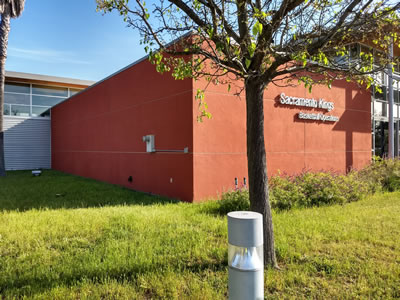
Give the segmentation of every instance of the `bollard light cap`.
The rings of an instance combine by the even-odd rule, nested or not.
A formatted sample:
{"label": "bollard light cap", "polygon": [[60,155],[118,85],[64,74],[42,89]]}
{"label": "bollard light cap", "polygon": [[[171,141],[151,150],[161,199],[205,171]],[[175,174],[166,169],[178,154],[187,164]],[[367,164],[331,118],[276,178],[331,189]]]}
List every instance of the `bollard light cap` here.
{"label": "bollard light cap", "polygon": [[230,212],[227,214],[228,218],[228,242],[229,244],[241,247],[257,247],[263,244],[263,216],[259,213],[248,211],[236,211],[234,212]]}

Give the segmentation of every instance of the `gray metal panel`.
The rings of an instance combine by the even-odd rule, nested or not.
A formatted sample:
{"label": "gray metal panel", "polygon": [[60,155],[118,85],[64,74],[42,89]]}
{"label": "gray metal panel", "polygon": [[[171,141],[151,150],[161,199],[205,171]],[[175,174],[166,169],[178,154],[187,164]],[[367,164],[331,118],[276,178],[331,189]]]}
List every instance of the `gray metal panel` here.
{"label": "gray metal panel", "polygon": [[42,168],[45,169],[51,168],[51,119],[29,118],[23,118],[4,116],[4,140],[5,162],[6,170],[21,170]]}

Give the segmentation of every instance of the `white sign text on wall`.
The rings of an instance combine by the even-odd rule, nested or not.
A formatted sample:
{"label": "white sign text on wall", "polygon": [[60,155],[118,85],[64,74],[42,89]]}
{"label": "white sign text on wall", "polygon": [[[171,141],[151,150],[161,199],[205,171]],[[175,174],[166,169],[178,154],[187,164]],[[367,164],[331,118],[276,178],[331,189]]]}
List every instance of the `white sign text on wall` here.
{"label": "white sign text on wall", "polygon": [[283,93],[281,93],[280,98],[280,103],[283,104],[297,106],[310,107],[324,109],[328,111],[330,111],[334,109],[334,103],[332,102],[325,101],[325,100],[321,98],[317,100],[313,98],[304,98],[289,96],[287,96]]}
{"label": "white sign text on wall", "polygon": [[[280,103],[286,105],[316,108],[323,109],[329,112],[334,109],[334,102],[329,102],[321,98],[320,99],[308,98],[295,97],[291,96],[287,96],[283,93],[280,93]],[[335,116],[318,113],[314,113],[298,112],[298,119],[312,120],[332,122],[336,122],[339,121],[339,117]]]}

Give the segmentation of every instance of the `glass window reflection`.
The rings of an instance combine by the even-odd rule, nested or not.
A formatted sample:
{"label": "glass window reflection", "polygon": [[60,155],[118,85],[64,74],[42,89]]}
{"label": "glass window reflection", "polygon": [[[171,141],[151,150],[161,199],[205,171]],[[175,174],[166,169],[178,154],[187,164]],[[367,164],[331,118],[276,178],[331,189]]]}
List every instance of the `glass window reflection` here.
{"label": "glass window reflection", "polygon": [[25,94],[18,94],[8,93],[4,93],[4,103],[15,104],[31,105],[30,104],[30,96]]}
{"label": "glass window reflection", "polygon": [[378,101],[375,101],[374,104],[374,115],[377,116],[383,116],[383,103]]}
{"label": "glass window reflection", "polygon": [[59,96],[60,97],[68,97],[68,88],[57,87],[53,87],[38,85],[32,85],[32,94],[39,95]]}
{"label": "glass window reflection", "polygon": [[80,92],[81,91],[83,90],[80,89],[70,89],[70,96],[72,96]]}
{"label": "glass window reflection", "polygon": [[4,104],[4,115],[10,115],[10,105],[8,104]]}
{"label": "glass window reflection", "polygon": [[14,116],[29,116],[30,114],[30,106],[20,105],[11,105],[11,115]]}
{"label": "glass window reflection", "polygon": [[32,105],[47,106],[53,106],[63,101],[65,99],[63,98],[54,97],[44,96],[39,96],[33,95],[32,98]]}
{"label": "glass window reflection", "polygon": [[20,93],[30,94],[30,86],[29,84],[21,83],[12,83],[8,82],[6,83],[5,84],[5,92]]}
{"label": "glass window reflection", "polygon": [[71,94],[79,93],[80,89],[70,89],[62,87],[57,87],[14,82],[5,82],[4,104],[4,115],[30,117],[50,117],[50,112],[49,108],[63,101]]}
{"label": "glass window reflection", "polygon": [[32,106],[32,116],[37,117],[49,117],[50,115],[50,107],[44,107]]}

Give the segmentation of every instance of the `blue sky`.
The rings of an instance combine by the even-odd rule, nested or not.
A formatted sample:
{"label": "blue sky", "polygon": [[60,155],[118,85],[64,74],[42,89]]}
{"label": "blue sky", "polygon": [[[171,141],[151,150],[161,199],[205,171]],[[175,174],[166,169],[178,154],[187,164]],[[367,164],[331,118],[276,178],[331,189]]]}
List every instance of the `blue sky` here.
{"label": "blue sky", "polygon": [[8,48],[8,56],[6,64],[6,70],[75,78],[91,80],[99,80],[122,68],[145,55],[143,48],[139,43],[139,34],[131,28],[127,28],[122,18],[117,13],[113,13],[104,15],[96,10],[95,0],[26,0],[25,10],[20,18],[12,20]]}

